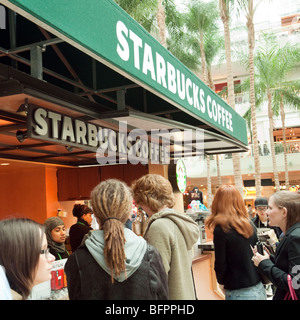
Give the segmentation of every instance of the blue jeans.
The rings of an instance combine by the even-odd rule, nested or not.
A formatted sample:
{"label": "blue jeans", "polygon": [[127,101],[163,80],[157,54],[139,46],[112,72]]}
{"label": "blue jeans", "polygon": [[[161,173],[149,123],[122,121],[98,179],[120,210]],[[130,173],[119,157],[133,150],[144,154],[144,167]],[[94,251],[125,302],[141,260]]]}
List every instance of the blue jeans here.
{"label": "blue jeans", "polygon": [[234,290],[225,290],[225,299],[228,300],[266,300],[267,298],[265,289],[261,281],[259,283],[253,286]]}

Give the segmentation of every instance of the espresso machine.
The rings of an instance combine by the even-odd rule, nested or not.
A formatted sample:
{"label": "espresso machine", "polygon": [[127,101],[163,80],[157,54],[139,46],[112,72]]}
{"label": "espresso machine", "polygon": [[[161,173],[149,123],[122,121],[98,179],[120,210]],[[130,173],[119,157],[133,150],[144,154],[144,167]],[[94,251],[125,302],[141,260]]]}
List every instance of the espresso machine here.
{"label": "espresso machine", "polygon": [[210,212],[208,211],[196,211],[188,210],[187,213],[187,215],[191,217],[198,225],[199,227],[199,231],[198,248],[203,250],[203,249],[207,250],[211,250],[211,244],[206,243],[207,235],[206,236],[205,226],[205,222],[206,218],[210,215]]}

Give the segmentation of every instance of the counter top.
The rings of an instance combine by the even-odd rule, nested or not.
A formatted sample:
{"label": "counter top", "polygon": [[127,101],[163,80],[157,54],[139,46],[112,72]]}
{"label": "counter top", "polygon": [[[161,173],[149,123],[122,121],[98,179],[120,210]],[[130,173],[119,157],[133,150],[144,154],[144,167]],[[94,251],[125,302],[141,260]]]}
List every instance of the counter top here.
{"label": "counter top", "polygon": [[200,262],[209,258],[210,254],[208,252],[204,253],[203,252],[203,251],[200,247],[199,249],[197,244],[196,244],[193,249],[194,255],[192,260],[192,264],[194,264],[198,262]]}
{"label": "counter top", "polygon": [[213,240],[210,240],[206,241],[200,244],[198,244],[198,248],[203,250],[212,251],[214,250],[214,245]]}

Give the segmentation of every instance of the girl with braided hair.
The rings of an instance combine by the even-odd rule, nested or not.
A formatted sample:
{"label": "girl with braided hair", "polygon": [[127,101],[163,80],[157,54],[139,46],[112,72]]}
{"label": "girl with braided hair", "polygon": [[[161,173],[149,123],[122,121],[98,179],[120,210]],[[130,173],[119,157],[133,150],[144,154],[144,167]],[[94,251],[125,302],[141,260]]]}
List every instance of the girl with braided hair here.
{"label": "girl with braided hair", "polygon": [[168,289],[167,278],[160,255],[157,250],[129,229],[124,227],[132,209],[132,197],[131,192],[127,185],[119,180],[110,179],[102,182],[92,190],[91,195],[93,210],[100,226],[100,230],[90,231],[83,245],[79,247],[70,257],[66,263],[65,270],[67,277],[69,296],[71,300],[81,299],[86,300],[121,299],[125,300],[150,299],[168,299]]}

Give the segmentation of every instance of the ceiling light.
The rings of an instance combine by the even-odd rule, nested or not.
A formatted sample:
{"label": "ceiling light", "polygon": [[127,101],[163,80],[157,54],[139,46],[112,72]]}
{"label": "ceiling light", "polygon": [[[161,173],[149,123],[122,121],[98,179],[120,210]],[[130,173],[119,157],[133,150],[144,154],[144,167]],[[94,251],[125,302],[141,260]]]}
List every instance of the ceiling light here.
{"label": "ceiling light", "polygon": [[15,112],[22,114],[26,116],[28,112],[28,107],[29,103],[28,102],[28,98],[25,98],[25,102],[19,106],[18,110]]}

